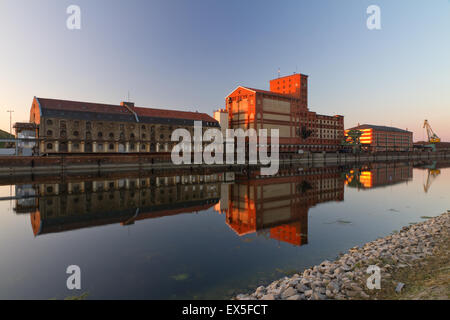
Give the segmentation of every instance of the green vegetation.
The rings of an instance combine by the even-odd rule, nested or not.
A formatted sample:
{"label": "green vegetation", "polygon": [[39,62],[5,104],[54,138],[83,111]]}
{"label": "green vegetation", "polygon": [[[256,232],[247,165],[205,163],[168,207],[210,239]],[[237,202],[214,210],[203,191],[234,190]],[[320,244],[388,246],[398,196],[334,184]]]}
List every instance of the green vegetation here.
{"label": "green vegetation", "polygon": [[[389,279],[382,282],[382,289],[373,293],[369,293],[371,299],[384,300],[450,300],[450,259],[449,248],[450,242],[448,237],[442,241],[440,246],[434,250],[434,254],[417,263],[404,268],[399,268],[394,271]],[[399,282],[406,284],[400,294],[394,290]],[[394,262],[384,261],[390,264],[394,265]]]}
{"label": "green vegetation", "polygon": [[[15,138],[15,137],[7,132],[0,129],[0,139],[11,139]],[[0,142],[0,148],[5,148],[7,144],[8,143]]]}
{"label": "green vegetation", "polygon": [[80,300],[86,300],[89,295],[89,294],[90,293],[86,292],[78,296],[70,296],[65,298],[64,300],[73,300],[71,301]]}
{"label": "green vegetation", "polygon": [[172,276],[171,278],[177,281],[184,281],[190,278],[189,274],[185,273],[181,274],[180,274]]}

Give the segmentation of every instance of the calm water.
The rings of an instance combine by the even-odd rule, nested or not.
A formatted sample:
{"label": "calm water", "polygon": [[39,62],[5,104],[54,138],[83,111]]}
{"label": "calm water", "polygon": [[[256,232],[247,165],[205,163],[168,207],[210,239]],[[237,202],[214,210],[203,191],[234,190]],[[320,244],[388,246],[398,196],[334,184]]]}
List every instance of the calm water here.
{"label": "calm water", "polygon": [[[444,163],[392,163],[368,165],[356,168],[294,168],[282,171],[278,177],[261,178],[252,173],[245,176],[236,175],[233,182],[224,183],[224,174],[177,172],[155,175],[133,173],[104,176],[88,176],[66,177],[63,181],[49,177],[23,177],[15,186],[3,182],[0,188],[0,251],[0,298],[19,298],[60,299],[88,292],[89,298],[110,299],[136,299],[227,298],[328,259],[334,259],[340,252],[391,233],[410,223],[422,221],[423,217],[438,215],[450,208],[450,164]],[[77,264],[82,269],[82,291],[69,291],[66,287],[66,267]],[[229,174],[227,180],[234,178]]]}

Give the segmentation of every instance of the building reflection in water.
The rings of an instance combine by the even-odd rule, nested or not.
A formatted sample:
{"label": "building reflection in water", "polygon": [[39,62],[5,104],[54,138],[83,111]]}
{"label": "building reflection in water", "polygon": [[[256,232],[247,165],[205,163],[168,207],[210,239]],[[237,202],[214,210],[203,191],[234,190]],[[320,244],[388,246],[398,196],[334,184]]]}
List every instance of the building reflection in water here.
{"label": "building reflection in water", "polygon": [[345,184],[350,187],[354,187],[360,189],[368,189],[386,186],[411,181],[413,178],[413,165],[409,163],[371,163],[371,164],[350,170],[346,175]]}
{"label": "building reflection in water", "polygon": [[331,201],[344,201],[344,180],[338,168],[320,168],[304,170],[294,169],[282,171],[276,176],[266,177],[252,176],[237,180],[234,184],[229,185],[222,194],[220,204],[216,206],[216,210],[226,215],[226,224],[240,236],[255,233],[265,235],[273,239],[297,246],[305,245],[308,240],[308,212],[310,208],[320,203]]}
{"label": "building reflection in water", "polygon": [[[298,246],[308,243],[308,210],[320,203],[344,200],[344,185],[364,189],[369,189],[411,181],[413,177],[413,165],[409,163],[372,163],[358,168],[348,169],[334,167],[305,169],[296,167],[280,170],[279,175],[267,177],[258,176],[258,172],[240,174],[205,171],[201,173],[182,171],[146,176],[138,172],[130,173],[115,173],[103,178],[89,176],[65,177],[61,180],[52,178],[23,179],[16,187],[16,203],[15,210],[17,214],[30,214],[32,229],[36,236],[79,229],[113,224],[130,225],[142,220],[203,211],[213,207],[215,211],[224,214],[227,225],[239,236],[254,234]],[[432,179],[439,174],[439,169],[445,165],[433,163],[416,165],[418,169],[428,169],[429,178],[424,186],[425,192],[429,189]]]}
{"label": "building reflection in water", "polygon": [[112,178],[81,178],[64,181],[46,181],[38,183],[26,183],[16,186],[16,205],[15,209],[17,213],[29,213],[34,234],[39,235],[113,224],[129,225],[141,220],[202,211],[214,207],[215,211],[225,214],[227,225],[240,236],[254,233],[276,240],[299,246],[307,243],[308,223],[308,212],[310,208],[320,203],[331,201],[344,201],[344,180],[338,167],[308,169],[296,168],[281,170],[278,175],[269,177],[258,176],[256,172],[244,175],[225,174],[221,173],[203,174],[188,173],[161,176]]}
{"label": "building reflection in water", "polygon": [[118,223],[125,225],[129,225],[141,220],[201,211],[210,208],[220,201],[220,188],[224,175],[220,174],[201,175],[189,174],[173,176],[84,181],[61,183],[45,183],[33,185],[16,186],[18,194],[28,189],[28,196],[17,200],[15,210],[19,213],[29,212],[33,231],[35,235],[39,235]]}

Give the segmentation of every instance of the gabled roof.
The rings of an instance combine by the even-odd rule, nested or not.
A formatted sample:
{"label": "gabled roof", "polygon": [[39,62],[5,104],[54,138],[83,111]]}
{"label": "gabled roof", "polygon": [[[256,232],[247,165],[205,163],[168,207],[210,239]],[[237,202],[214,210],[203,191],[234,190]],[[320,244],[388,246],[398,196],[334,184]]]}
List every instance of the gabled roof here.
{"label": "gabled roof", "polygon": [[167,118],[186,119],[198,121],[215,122],[217,121],[206,113],[180,111],[160,109],[136,107],[135,107],[133,109],[139,117],[158,117]]}
{"label": "gabled roof", "polygon": [[377,131],[398,132],[409,133],[411,132],[409,131],[393,127],[384,126],[365,124],[363,124],[349,129],[349,130],[364,129],[373,129]]}
{"label": "gabled roof", "polygon": [[240,88],[251,91],[255,93],[259,93],[267,95],[269,95],[277,97],[281,97],[287,99],[299,99],[289,94],[283,94],[270,91],[252,88],[244,86],[238,86],[237,88],[233,90],[230,94],[227,95],[227,97],[234,93],[234,92]]}
{"label": "gabled roof", "polygon": [[134,114],[130,111],[134,111],[138,117],[173,119],[187,120],[194,121],[217,122],[214,118],[204,113],[160,109],[137,107],[130,107],[130,110],[126,107],[119,105],[115,105],[96,103],[74,101],[42,98],[36,98],[40,104],[41,108],[45,115],[47,110],[49,114],[54,115],[57,113],[65,112],[65,115],[72,115],[75,113],[88,113],[97,114],[96,120],[101,119],[101,114],[110,115],[106,120],[110,119],[110,116],[117,115],[121,115],[122,116],[120,120],[125,120],[124,115],[129,121],[134,119]]}
{"label": "gabled roof", "polygon": [[65,111],[91,112],[100,113],[106,113],[110,114],[113,113],[122,114],[126,114],[133,115],[127,109],[119,105],[115,105],[95,103],[84,102],[64,100],[43,98],[37,98],[40,103],[41,109],[47,109]]}
{"label": "gabled roof", "polygon": [[257,89],[247,87],[243,87],[245,88],[254,91],[258,93],[269,95],[286,98],[289,99],[298,99],[294,97],[293,98],[290,94],[286,94],[278,93],[274,92],[265,90]]}

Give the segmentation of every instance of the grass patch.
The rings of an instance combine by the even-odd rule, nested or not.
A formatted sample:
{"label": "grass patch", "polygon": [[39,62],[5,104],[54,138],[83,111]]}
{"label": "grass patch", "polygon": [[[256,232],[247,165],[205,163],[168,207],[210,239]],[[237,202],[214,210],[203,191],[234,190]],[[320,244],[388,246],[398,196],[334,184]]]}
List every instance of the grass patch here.
{"label": "grass patch", "polygon": [[86,300],[88,298],[89,294],[90,293],[86,292],[78,296],[70,296],[65,298],[64,300]]}
{"label": "grass patch", "polygon": [[[374,292],[366,292],[370,294],[371,299],[388,300],[450,300],[450,263],[449,244],[450,240],[447,235],[440,244],[433,255],[421,261],[417,262],[410,267],[397,269],[392,273],[392,277],[382,280],[382,286],[381,290]],[[395,292],[395,288],[399,282],[406,284],[400,293]]]}
{"label": "grass patch", "polygon": [[181,274],[180,274],[172,276],[171,278],[177,281],[184,281],[190,278],[189,274],[185,273]]}

